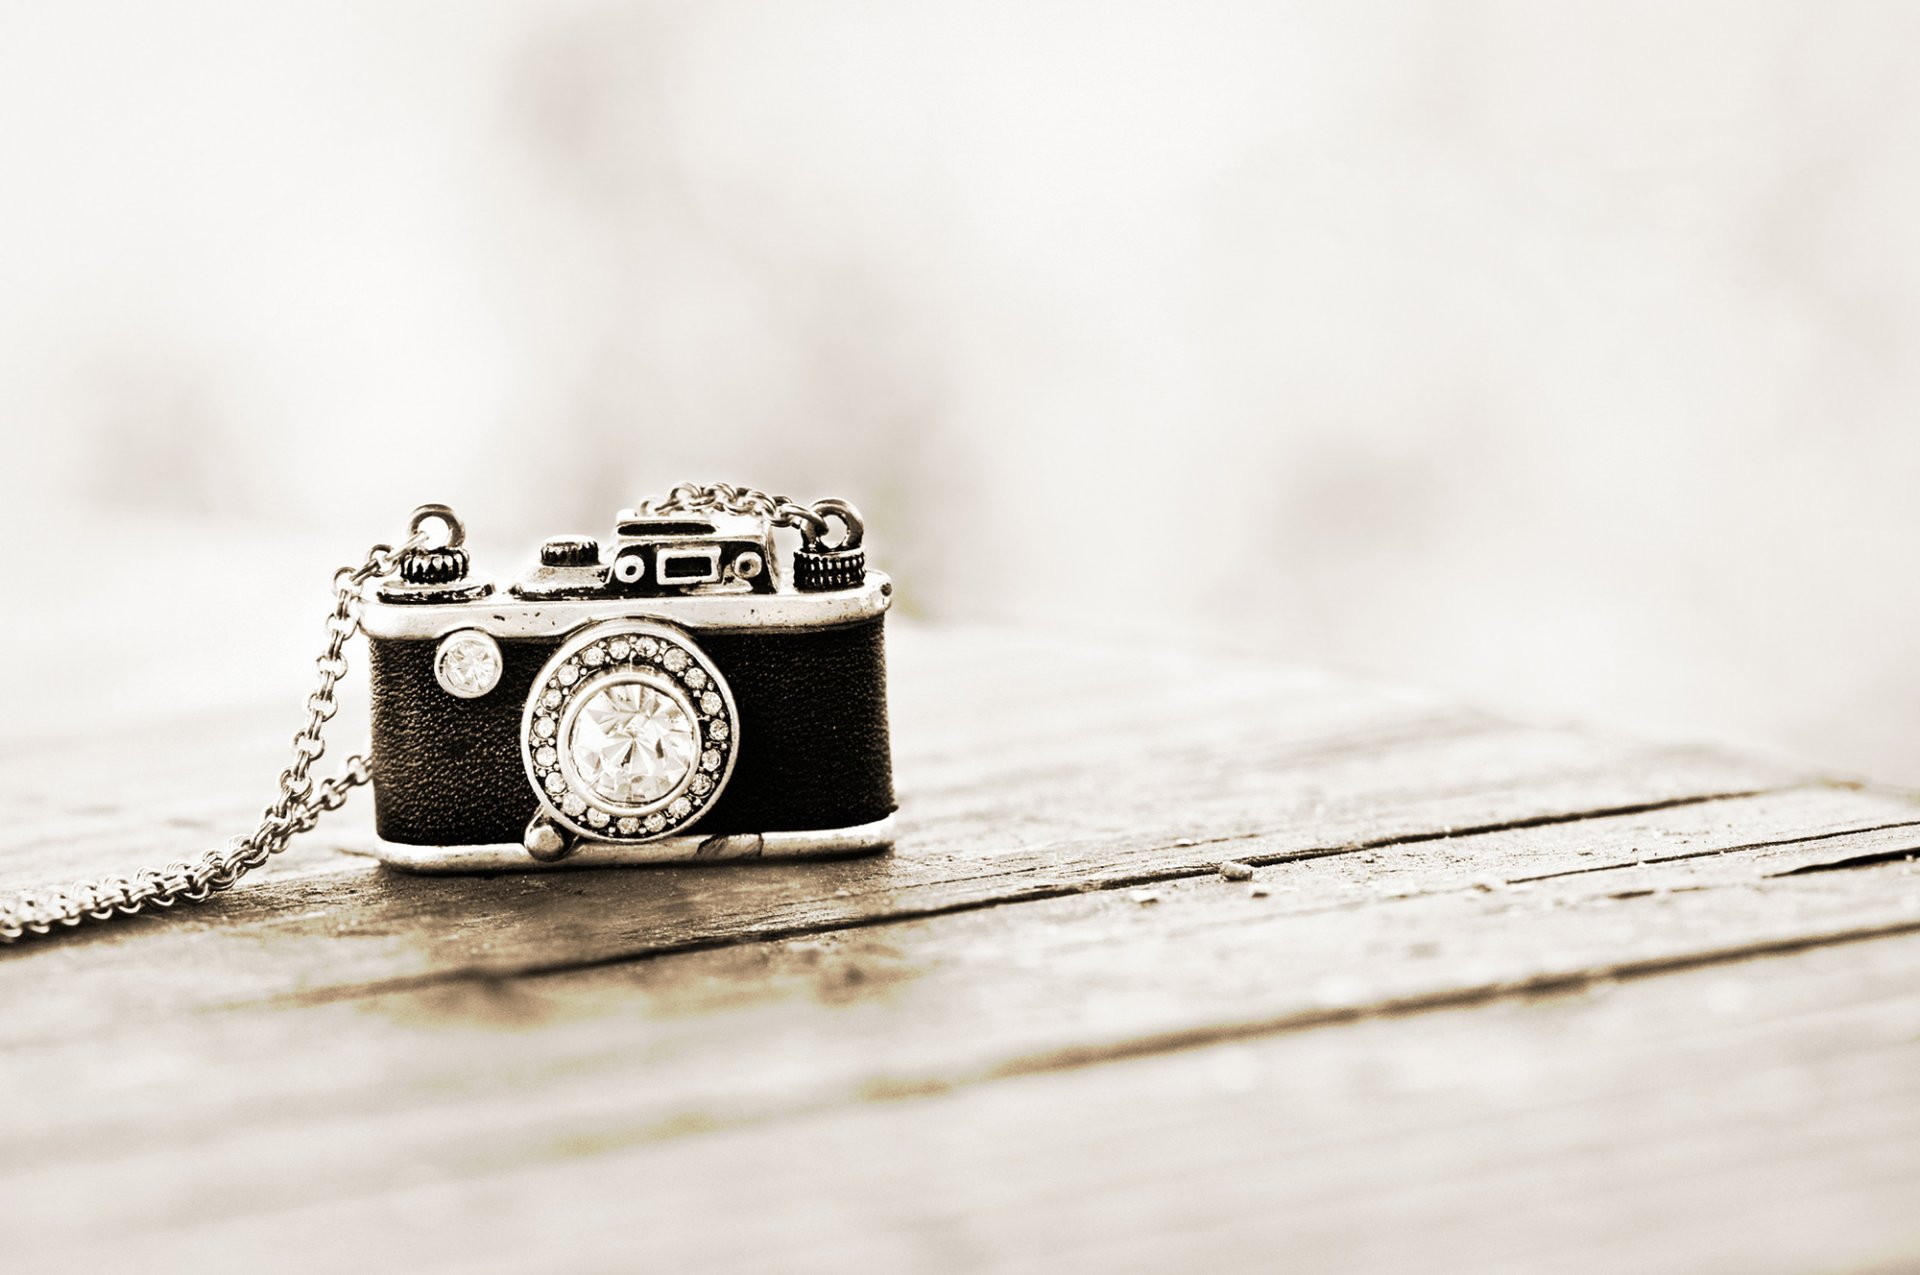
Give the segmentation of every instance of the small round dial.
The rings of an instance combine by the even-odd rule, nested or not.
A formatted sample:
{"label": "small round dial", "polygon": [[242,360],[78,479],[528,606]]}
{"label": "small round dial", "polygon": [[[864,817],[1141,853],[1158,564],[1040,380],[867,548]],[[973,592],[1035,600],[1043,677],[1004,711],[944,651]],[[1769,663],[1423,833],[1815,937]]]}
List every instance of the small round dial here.
{"label": "small round dial", "polygon": [[504,668],[502,650],[491,635],[476,629],[464,629],[444,637],[436,649],[434,667],[436,679],[443,690],[461,699],[475,699],[485,696],[497,686]]}
{"label": "small round dial", "polygon": [[599,547],[596,539],[584,536],[562,536],[548,539],[542,545],[540,552],[540,565],[552,567],[581,567],[598,565],[599,557]]}

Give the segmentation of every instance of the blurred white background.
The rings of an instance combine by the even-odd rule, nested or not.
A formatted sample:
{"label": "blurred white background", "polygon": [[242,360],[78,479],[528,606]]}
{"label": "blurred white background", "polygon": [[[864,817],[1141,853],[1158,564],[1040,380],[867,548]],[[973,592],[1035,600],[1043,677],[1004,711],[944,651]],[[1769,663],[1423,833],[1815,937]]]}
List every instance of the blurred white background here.
{"label": "blurred white background", "polygon": [[330,571],[429,499],[453,502],[502,574],[546,532],[604,530],[617,506],[691,476],[858,502],[909,614],[1256,651],[1425,684],[1510,708],[1747,743],[1920,783],[1920,552],[1920,78],[1920,6],[1890,3],[938,3],[20,3],[0,16],[0,563],[9,573],[0,694],[15,747],[78,711],[171,712],[181,689],[218,708],[302,695]]}

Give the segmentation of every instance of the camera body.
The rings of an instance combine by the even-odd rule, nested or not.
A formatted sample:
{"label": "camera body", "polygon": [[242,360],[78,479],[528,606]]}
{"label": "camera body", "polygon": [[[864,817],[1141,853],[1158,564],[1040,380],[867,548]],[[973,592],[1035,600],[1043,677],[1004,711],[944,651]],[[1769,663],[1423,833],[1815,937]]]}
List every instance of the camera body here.
{"label": "camera body", "polygon": [[893,587],[883,574],[865,570],[857,520],[849,509],[844,542],[826,547],[816,518],[783,581],[770,516],[726,510],[640,511],[622,513],[606,550],[587,536],[547,540],[535,569],[503,591],[471,574],[456,520],[447,545],[409,551],[364,606],[360,622],[371,643],[375,818],[380,855],[400,867],[452,870],[849,853],[891,844],[893,802],[883,626]]}

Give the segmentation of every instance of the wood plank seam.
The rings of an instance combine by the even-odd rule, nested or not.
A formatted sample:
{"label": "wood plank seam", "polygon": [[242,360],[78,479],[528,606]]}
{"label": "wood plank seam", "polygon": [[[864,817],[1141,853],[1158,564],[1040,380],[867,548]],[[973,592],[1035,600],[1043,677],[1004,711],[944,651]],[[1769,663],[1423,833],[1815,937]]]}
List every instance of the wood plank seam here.
{"label": "wood plank seam", "polygon": [[[1851,857],[1829,863],[1811,864],[1781,871],[1770,875],[1777,877],[1787,877],[1830,872],[1859,870],[1899,862],[1913,862],[1917,856],[1914,850],[1901,851],[1896,850],[1870,853]],[[1908,825],[1888,825],[1889,829]]]}
{"label": "wood plank seam", "polygon": [[[1346,843],[1337,846],[1254,855],[1233,856],[1236,861],[1258,867],[1493,833],[1520,831],[1614,817],[1630,816],[1711,803],[1742,800],[1804,788],[1841,787],[1849,786],[1817,782],[1766,788],[1728,791],[1534,816],[1485,824],[1461,826]],[[1258,840],[1277,834],[1275,830],[1262,830],[1196,841],[1171,843],[1170,849]],[[1209,875],[1211,870],[1170,872],[1155,877],[1154,882]]]}
{"label": "wood plank seam", "polygon": [[[1825,833],[1774,840],[1763,840],[1732,846],[1646,857],[1636,860],[1639,865],[1651,866],[1791,845],[1805,845],[1857,835],[1908,828],[1920,828],[1920,819],[1839,828]],[[1807,865],[1767,875],[1788,876],[1869,866],[1899,861],[1913,856],[1913,851],[1883,851],[1824,864]],[[1525,884],[1612,870],[1621,865],[1605,863],[1532,875],[1507,878],[1507,884]]]}
{"label": "wood plank seam", "polygon": [[[1007,1061],[978,1076],[959,1077],[950,1082],[914,1086],[895,1093],[876,1091],[875,1097],[910,1097],[984,1081],[1068,1070],[1232,1042],[1265,1038],[1353,1022],[1394,1019],[1508,1001],[1518,1002],[1566,995],[1603,985],[1639,981],[1685,971],[1780,957],[1826,947],[1920,934],[1920,919],[1806,935],[1592,967],[1581,971],[1548,973],[1518,981],[1488,983],[1386,1000],[1362,1006],[1344,1006],[1155,1034],[1079,1049],[1064,1049]],[[1687,888],[1704,891],[1725,887],[1699,886]],[[1633,891],[1615,897],[1657,893]]]}

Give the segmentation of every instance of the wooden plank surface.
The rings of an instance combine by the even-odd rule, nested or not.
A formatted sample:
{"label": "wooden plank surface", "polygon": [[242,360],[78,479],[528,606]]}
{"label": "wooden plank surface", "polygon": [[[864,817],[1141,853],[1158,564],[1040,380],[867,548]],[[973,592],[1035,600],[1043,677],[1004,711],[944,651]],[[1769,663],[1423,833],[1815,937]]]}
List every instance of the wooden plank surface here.
{"label": "wooden plank surface", "polygon": [[[1421,1269],[1837,1269],[1920,1258],[1913,1217],[1919,1089],[1920,802],[1760,760],[1499,720],[1407,692],[1180,652],[1084,649],[994,633],[905,631],[893,643],[904,834],[895,854],[834,862],[432,878],[391,873],[366,859],[364,813],[318,835],[213,907],[88,931],[0,956],[0,1223],[21,1255],[63,1264],[334,1270],[349,1261],[450,1269],[627,1268],[633,1260],[712,1268],[1077,1269],[1220,1267]],[[106,805],[62,798],[93,741],[55,741],[9,758],[1,793],[0,882],[25,882],[176,854],[246,817],[281,730],[268,716],[176,726]],[[1223,881],[1213,866],[1228,857],[1259,865],[1254,882]]]}

